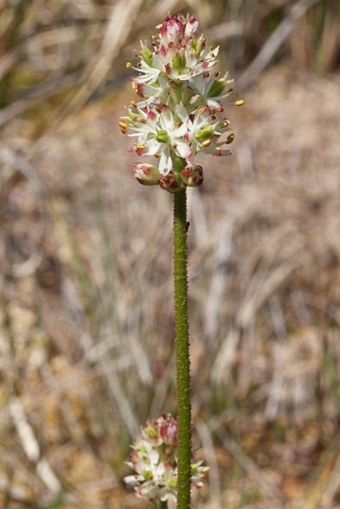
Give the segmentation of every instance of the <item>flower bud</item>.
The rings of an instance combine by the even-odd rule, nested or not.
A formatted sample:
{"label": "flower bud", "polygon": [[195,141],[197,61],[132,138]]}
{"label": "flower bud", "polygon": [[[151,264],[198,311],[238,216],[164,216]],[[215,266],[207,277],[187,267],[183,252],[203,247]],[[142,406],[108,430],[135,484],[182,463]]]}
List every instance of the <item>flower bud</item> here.
{"label": "flower bud", "polygon": [[177,419],[170,417],[162,416],[159,420],[159,426],[160,436],[163,441],[166,445],[177,445],[178,441],[178,424]]}
{"label": "flower bud", "polygon": [[136,178],[141,184],[149,186],[156,185],[159,183],[160,175],[158,168],[150,164],[140,163],[136,163],[134,166],[134,172]]}
{"label": "flower bud", "polygon": [[202,184],[204,179],[203,174],[203,170],[202,166],[198,165],[194,165],[196,166],[188,167],[184,168],[181,172],[181,176],[183,181],[186,186],[191,187],[198,187]]}
{"label": "flower bud", "polygon": [[181,190],[181,186],[180,184],[173,173],[174,172],[171,172],[166,175],[161,175],[161,176],[159,180],[159,184],[162,189],[167,191],[171,193],[173,193],[177,192]]}
{"label": "flower bud", "polygon": [[[177,462],[178,454],[178,420],[170,415],[163,414],[157,419],[149,421],[146,427],[141,430],[141,438],[136,441],[132,446],[132,451],[126,463],[135,473],[124,478],[125,483],[129,486],[134,489],[135,493],[138,498],[151,501],[155,504],[160,501],[166,501],[170,498],[176,500],[178,484],[178,466]],[[202,481],[208,468],[204,466],[202,460],[191,464],[191,486],[199,489],[202,485]]]}

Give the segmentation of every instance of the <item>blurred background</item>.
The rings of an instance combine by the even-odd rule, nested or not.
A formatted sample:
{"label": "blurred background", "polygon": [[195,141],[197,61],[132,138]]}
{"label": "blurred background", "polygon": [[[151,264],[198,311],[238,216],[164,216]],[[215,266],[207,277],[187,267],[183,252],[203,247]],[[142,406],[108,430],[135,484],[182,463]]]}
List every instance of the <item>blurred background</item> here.
{"label": "blurred background", "polygon": [[210,43],[221,45],[222,66],[235,78],[236,97],[244,97],[245,106],[227,111],[236,136],[232,156],[226,160],[203,159],[205,186],[189,191],[189,262],[195,456],[204,458],[210,469],[207,486],[195,497],[194,508],[321,509],[340,507],[340,198],[340,0],[7,0],[0,1],[0,285],[0,506],[4,509],[148,508],[123,487],[130,442],[147,419],[164,412],[176,412],[171,254],[171,196],[157,188],[145,189],[132,176],[133,156],[127,152],[129,143],[116,126],[132,96],[125,61],[134,61],[140,39],[148,39],[167,13],[190,12],[197,17]]}

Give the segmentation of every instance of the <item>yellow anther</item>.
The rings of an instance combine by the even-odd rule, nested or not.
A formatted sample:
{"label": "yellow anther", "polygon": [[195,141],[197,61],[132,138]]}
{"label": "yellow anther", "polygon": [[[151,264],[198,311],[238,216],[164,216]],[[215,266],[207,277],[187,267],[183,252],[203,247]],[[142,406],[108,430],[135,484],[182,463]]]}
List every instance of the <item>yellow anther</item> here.
{"label": "yellow anther", "polygon": [[146,146],[142,143],[138,143],[137,145],[136,143],[136,148],[140,150],[144,149],[144,146]]}
{"label": "yellow anther", "polygon": [[123,119],[119,121],[119,126],[121,130],[121,131],[124,135],[127,131],[128,123],[128,121]]}
{"label": "yellow anther", "polygon": [[198,113],[204,113],[206,111],[206,107],[202,107],[198,109]]}
{"label": "yellow anther", "polygon": [[229,135],[226,140],[226,144],[228,144],[232,143],[235,137],[235,136],[233,133]]}
{"label": "yellow anther", "polygon": [[244,100],[243,99],[239,99],[237,100],[236,100],[234,104],[236,105],[234,106],[242,106],[244,104]]}
{"label": "yellow anther", "polygon": [[126,61],[126,68],[129,69],[132,67],[132,63],[128,61],[127,63]]}
{"label": "yellow anther", "polygon": [[202,143],[203,148],[204,147],[208,147],[211,143],[211,139],[206,139],[208,140],[204,140]]}
{"label": "yellow anther", "polygon": [[222,121],[221,124],[221,128],[225,128],[229,126],[230,124],[229,120],[225,119],[227,120]]}

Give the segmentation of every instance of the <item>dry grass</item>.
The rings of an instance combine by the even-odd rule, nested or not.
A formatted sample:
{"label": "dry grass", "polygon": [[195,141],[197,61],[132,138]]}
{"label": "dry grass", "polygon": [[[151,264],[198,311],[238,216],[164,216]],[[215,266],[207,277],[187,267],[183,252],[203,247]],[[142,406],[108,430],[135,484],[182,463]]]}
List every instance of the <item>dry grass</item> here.
{"label": "dry grass", "polygon": [[[59,507],[93,507],[116,496],[130,437],[148,416],[174,409],[173,322],[171,279],[171,200],[167,194],[137,186],[131,175],[131,157],[115,123],[130,93],[123,90],[92,105],[31,146],[25,156],[18,156],[25,146],[26,121],[17,121],[5,135],[2,213],[2,349],[1,426],[6,442],[2,444],[2,486],[8,485],[8,497],[33,500],[42,507],[62,485],[66,501]],[[339,401],[338,378],[340,357],[339,344],[340,297],[339,292],[339,156],[337,112],[334,108],[340,77],[321,79],[283,67],[269,71],[246,97],[246,107],[233,113],[236,135],[233,157],[220,163],[205,160],[206,186],[190,196],[190,258],[194,412],[213,474],[212,485],[220,486],[229,507],[253,507],[256,500],[294,509],[304,487],[308,490],[310,472],[319,478],[319,490],[307,507],[318,507],[323,496],[336,497],[338,445],[332,442],[338,431]],[[36,452],[29,452],[27,443],[35,444]],[[245,471],[248,481],[239,488]],[[43,459],[46,471],[37,468]]]}
{"label": "dry grass", "polygon": [[[30,93],[19,100],[15,87],[0,115],[5,125],[1,135],[0,214],[1,219],[0,396],[0,497],[3,508],[70,508],[143,507],[120,486],[131,436],[147,418],[175,408],[171,271],[171,197],[155,189],[145,189],[133,181],[126,141],[117,130],[117,120],[132,93],[121,86],[75,114],[64,116],[112,77],[108,61],[119,52],[119,44],[102,45],[114,23],[115,4],[84,2],[81,17],[76,3],[67,3],[71,24],[52,31],[54,16],[61,4],[56,1],[47,31],[30,30],[9,76],[13,84],[24,67],[34,70]],[[209,488],[198,498],[210,507],[312,509],[339,507],[340,307],[340,203],[338,74],[321,79],[302,69],[290,38],[295,64],[277,66],[261,76],[252,89],[245,93],[246,107],[230,112],[236,135],[233,156],[226,161],[204,160],[205,187],[190,194],[190,290],[194,413],[203,454],[210,466]],[[249,12],[250,2],[217,2],[213,11],[209,3],[196,1],[191,6],[212,26],[225,18],[234,35],[231,56],[250,63],[265,41],[252,29],[253,17],[245,33],[237,19]],[[272,15],[277,15],[276,28],[284,21],[283,11],[294,2],[253,2],[260,26]],[[73,83],[67,55],[77,40],[77,76],[85,77],[68,97],[60,94],[60,76]],[[50,104],[43,101],[37,67],[57,64],[50,76],[56,79]],[[55,50],[59,60],[33,52],[34,45]],[[299,23],[309,23],[325,5],[320,1]],[[149,18],[136,10],[135,31],[145,28]],[[38,107],[25,117],[17,114],[33,104],[45,104],[41,116]],[[153,17],[166,13],[169,2],[158,2]],[[33,13],[24,26],[35,27]],[[60,33],[68,50],[60,52]],[[132,29],[122,37],[133,39]],[[45,131],[46,118],[54,121]],[[330,4],[334,17],[337,4]],[[85,30],[78,31],[79,18]]]}

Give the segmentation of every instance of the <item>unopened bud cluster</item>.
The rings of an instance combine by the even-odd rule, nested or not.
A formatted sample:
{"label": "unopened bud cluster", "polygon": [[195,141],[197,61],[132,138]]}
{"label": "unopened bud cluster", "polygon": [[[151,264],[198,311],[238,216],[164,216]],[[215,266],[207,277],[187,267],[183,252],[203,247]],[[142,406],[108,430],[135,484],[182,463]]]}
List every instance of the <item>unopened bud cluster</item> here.
{"label": "unopened bud cluster", "polygon": [[[132,452],[127,465],[135,471],[134,475],[127,476],[124,480],[129,486],[133,487],[138,498],[152,501],[156,503],[162,501],[166,501],[171,497],[176,499],[177,493],[177,456],[178,434],[178,425],[177,420],[169,415],[163,415],[159,418],[148,422],[146,427],[141,430],[141,438],[132,445]],[[191,468],[192,473],[191,480],[192,487],[198,488],[202,486],[202,480],[205,474],[208,469],[201,462],[192,463]]]}
{"label": "unopened bud cluster", "polygon": [[131,78],[132,85],[140,100],[131,102],[126,116],[121,117],[119,124],[123,133],[135,138],[135,142],[131,150],[139,156],[152,156],[156,158],[156,164],[137,162],[134,167],[136,179],[144,185],[159,185],[165,190],[171,192],[182,191],[186,186],[197,187],[203,183],[203,171],[201,166],[195,163],[195,156],[201,152],[218,156],[229,155],[228,145],[233,141],[233,134],[227,134],[230,130],[230,123],[224,115],[224,110],[221,101],[232,93],[231,82],[225,73],[222,77],[217,69],[219,47],[209,48],[203,35],[197,37],[198,21],[193,17],[179,14],[168,18],[156,28],[160,31],[152,39],[152,50],[141,42],[140,61],[134,69],[138,71],[138,76]]}

